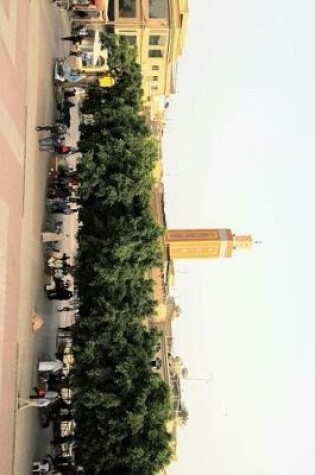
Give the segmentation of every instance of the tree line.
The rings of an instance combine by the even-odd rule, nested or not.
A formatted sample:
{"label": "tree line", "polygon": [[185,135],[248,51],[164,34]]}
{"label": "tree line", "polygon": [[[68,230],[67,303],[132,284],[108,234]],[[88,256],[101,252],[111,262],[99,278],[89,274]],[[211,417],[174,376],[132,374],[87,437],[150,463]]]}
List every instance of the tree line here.
{"label": "tree line", "polygon": [[169,388],[152,370],[151,363],[155,355],[159,336],[157,331],[144,326],[144,319],[154,314],[156,304],[153,299],[153,281],[148,278],[150,269],[161,265],[161,253],[159,239],[163,231],[153,217],[151,207],[152,174],[157,155],[157,147],[141,115],[141,70],[135,59],[135,51],[121,38],[106,36],[103,40],[109,50],[109,64],[116,77],[116,84],[111,89],[103,90],[95,86],[90,87],[82,107],[82,113],[94,115],[94,125],[81,124],[79,148],[83,155],[78,170],[80,182],[79,194],[82,207],[80,211],[80,227],[78,235],[78,263],[76,278],[80,300],[80,317],[74,327],[73,340],[74,365],[70,382],[74,391],[75,428],[75,462],[91,475],[154,475],[169,462],[171,456],[170,437],[165,426],[171,415]]}

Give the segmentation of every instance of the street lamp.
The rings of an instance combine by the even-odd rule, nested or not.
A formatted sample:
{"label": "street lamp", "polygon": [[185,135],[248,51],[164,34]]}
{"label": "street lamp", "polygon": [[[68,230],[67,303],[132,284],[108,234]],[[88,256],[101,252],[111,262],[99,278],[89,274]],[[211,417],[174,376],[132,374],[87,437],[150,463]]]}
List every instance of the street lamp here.
{"label": "street lamp", "polygon": [[188,368],[184,367],[181,372],[181,375],[183,379],[190,381],[203,381],[207,384],[209,384],[210,381],[212,381],[213,377],[214,376],[210,375],[207,377],[192,377],[194,378],[189,377],[189,373]]}

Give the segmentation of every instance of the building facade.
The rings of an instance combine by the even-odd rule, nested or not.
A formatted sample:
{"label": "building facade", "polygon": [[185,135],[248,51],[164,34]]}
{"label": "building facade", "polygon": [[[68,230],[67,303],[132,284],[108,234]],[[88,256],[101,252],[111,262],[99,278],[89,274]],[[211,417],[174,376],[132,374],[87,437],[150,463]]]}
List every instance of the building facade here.
{"label": "building facade", "polygon": [[251,249],[252,245],[252,239],[251,235],[246,235],[238,236],[234,235],[230,229],[183,229],[179,230],[168,230],[166,233],[166,242],[171,260],[176,259],[186,259],[225,258],[232,257],[234,249]]}
{"label": "building facade", "polygon": [[162,136],[165,122],[165,107],[167,107],[167,97],[176,91],[176,67],[177,59],[181,56],[185,39],[188,14],[188,0],[90,0],[89,4],[75,6],[70,13],[71,24],[73,32],[78,25],[85,25],[95,30],[113,32],[126,38],[130,45],[135,47],[137,52],[137,60],[141,67],[143,80],[143,110],[146,120],[154,136],[160,140]]}
{"label": "building facade", "polygon": [[[113,26],[115,33],[125,37],[137,50],[138,61],[141,66],[143,78],[144,102],[147,106],[175,92],[176,70],[176,62],[182,51],[185,37],[188,13],[188,0],[110,0],[108,5],[107,20],[107,26]],[[152,120],[159,109],[161,113],[164,109],[156,107],[157,111],[153,112]]]}

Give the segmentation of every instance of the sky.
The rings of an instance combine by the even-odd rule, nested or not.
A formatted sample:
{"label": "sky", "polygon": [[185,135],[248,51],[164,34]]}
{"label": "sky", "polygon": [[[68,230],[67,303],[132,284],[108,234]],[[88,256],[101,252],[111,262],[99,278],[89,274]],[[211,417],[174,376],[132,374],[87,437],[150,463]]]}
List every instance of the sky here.
{"label": "sky", "polygon": [[313,292],[315,267],[315,225],[314,214],[315,192],[315,135],[314,124],[315,102],[315,2],[310,0],[190,0],[188,33],[183,55],[178,66],[177,94],[171,98],[163,147],[166,212],[168,228],[231,228],[235,234],[251,234],[264,242],[250,251],[239,251],[232,259],[176,262],[176,284],[172,292],[183,310],[174,326],[175,352],[181,356],[189,370],[189,379],[183,382],[183,399],[189,411],[189,422],[178,434],[177,462],[168,469],[168,475],[315,475],[315,317]]}

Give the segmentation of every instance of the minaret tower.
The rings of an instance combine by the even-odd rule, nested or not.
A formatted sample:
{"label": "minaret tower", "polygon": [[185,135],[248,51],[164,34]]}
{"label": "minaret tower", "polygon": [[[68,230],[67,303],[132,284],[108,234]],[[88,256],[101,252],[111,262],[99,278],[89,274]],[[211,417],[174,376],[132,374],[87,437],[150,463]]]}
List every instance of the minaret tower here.
{"label": "minaret tower", "polygon": [[176,259],[181,259],[228,258],[232,256],[234,250],[241,249],[251,249],[253,241],[251,235],[242,235],[238,236],[234,235],[230,229],[197,229],[193,230],[183,229],[177,230],[168,230],[166,233],[166,245],[169,250],[169,256],[171,260]]}

